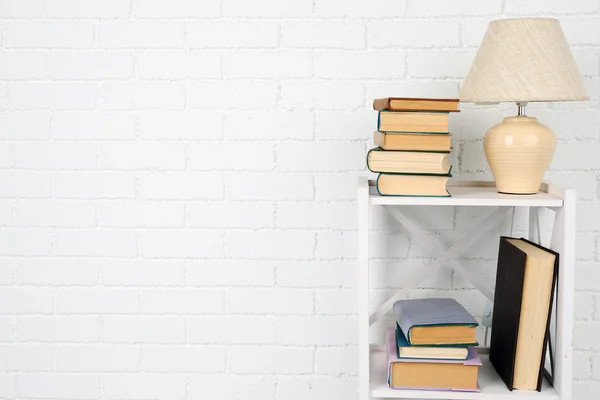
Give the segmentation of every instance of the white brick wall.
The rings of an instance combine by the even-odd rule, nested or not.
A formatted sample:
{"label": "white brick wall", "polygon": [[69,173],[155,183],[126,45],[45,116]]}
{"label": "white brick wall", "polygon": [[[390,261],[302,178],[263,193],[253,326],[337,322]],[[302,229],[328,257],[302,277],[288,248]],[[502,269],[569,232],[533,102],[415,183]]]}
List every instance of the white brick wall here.
{"label": "white brick wall", "polygon": [[[547,177],[579,190],[575,316],[575,399],[593,400],[600,389],[600,158],[600,3],[596,0],[370,0],[0,0],[0,398],[57,400],[112,399],[328,400],[356,398],[356,175],[365,172],[364,157],[370,145],[376,115],[371,109],[372,98],[393,95],[434,97],[455,96],[490,20],[518,15],[559,17],[592,100],[584,102],[532,106],[529,112],[556,131],[559,149]],[[383,299],[412,269],[421,267],[431,255],[381,214],[375,212],[372,237],[374,298]],[[484,131],[515,111],[512,106],[479,107],[464,104],[462,114],[451,116],[455,160],[453,172],[459,178],[491,178],[480,144]],[[429,279],[415,295],[453,295],[480,316],[482,299],[461,279],[447,270]],[[468,210],[433,210],[417,217],[444,241],[469,227],[482,214]],[[493,267],[498,234],[507,234],[507,225],[469,255],[468,263]]]}
{"label": "white brick wall", "polygon": [[153,374],[142,373],[144,374],[107,374],[102,379],[104,393],[107,398],[124,399],[138,399],[140,400],[149,398],[160,399],[185,398],[186,389],[186,376],[181,374],[175,375]]}

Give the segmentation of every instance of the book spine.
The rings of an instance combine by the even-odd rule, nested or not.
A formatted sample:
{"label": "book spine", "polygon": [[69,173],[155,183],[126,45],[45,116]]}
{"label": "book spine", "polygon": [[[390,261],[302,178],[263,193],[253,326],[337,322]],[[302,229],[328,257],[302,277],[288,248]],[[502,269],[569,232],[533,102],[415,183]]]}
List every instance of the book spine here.
{"label": "book spine", "polygon": [[376,151],[380,148],[372,148],[374,149],[370,149],[367,154],[367,161],[366,159],[367,168],[372,172],[377,173],[380,171],[373,171],[375,170],[371,169],[370,162],[370,156],[371,152]]}
{"label": "book spine", "polygon": [[383,99],[375,99],[373,102],[373,109],[377,111],[388,109],[390,108],[391,101],[390,98],[385,98]]}
{"label": "book spine", "polygon": [[385,148],[386,134],[383,132],[376,131],[374,132],[374,136],[373,138],[375,146],[377,146],[381,148]]}
{"label": "book spine", "polygon": [[397,324],[405,335],[406,338],[409,345],[412,345],[410,335],[410,330],[413,326],[413,322],[409,315],[404,312],[403,308],[400,303],[396,303],[394,307],[394,312],[396,319]]}

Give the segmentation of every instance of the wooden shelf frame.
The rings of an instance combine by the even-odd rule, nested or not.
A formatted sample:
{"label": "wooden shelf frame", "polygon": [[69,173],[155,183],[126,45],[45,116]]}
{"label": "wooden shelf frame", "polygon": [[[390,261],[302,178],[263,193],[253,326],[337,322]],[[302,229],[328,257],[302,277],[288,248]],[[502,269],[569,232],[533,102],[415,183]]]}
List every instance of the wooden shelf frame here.
{"label": "wooden shelf frame", "polygon": [[[539,194],[522,196],[498,194],[493,182],[481,181],[451,181],[449,188],[452,197],[447,198],[425,197],[395,197],[378,195],[374,187],[375,183],[361,176],[358,183],[358,242],[359,280],[359,341],[358,345],[359,361],[359,400],[369,400],[377,398],[470,399],[545,399],[572,400],[573,326],[574,294],[576,192],[544,181]],[[395,300],[408,297],[408,292],[483,237],[482,232],[491,230],[495,225],[509,216],[507,211],[515,207],[526,207],[529,214],[529,240],[540,241],[539,209],[545,207],[555,211],[555,215],[550,248],[560,253],[559,270],[552,337],[554,360],[553,372],[554,378],[553,387],[545,382],[543,392],[527,391],[508,391],[485,356],[480,382],[482,393],[474,393],[394,390],[387,388],[385,381],[385,365],[373,365],[384,362],[381,349],[371,345],[370,326],[388,312]],[[411,275],[402,289],[371,313],[369,301],[370,296],[369,275],[369,235],[370,209],[376,206],[384,206],[389,215],[405,227],[412,236],[424,241],[435,250],[443,251],[442,255]],[[419,227],[402,213],[402,206],[463,206],[496,208],[478,225],[473,228],[477,233],[467,234],[447,250],[440,242],[425,235]],[[457,262],[450,264],[487,297],[491,296],[493,286],[480,281],[478,276]]]}

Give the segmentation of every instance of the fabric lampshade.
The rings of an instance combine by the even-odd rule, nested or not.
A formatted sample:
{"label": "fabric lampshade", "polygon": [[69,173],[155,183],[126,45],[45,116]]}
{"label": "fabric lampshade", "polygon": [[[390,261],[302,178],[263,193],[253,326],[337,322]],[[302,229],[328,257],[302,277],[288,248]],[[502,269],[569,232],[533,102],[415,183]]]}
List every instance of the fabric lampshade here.
{"label": "fabric lampshade", "polygon": [[588,100],[588,96],[571,52],[558,20],[549,18],[518,18],[498,20],[491,22],[474,61],[460,90],[459,97],[462,102],[492,103],[505,102],[538,102]]}

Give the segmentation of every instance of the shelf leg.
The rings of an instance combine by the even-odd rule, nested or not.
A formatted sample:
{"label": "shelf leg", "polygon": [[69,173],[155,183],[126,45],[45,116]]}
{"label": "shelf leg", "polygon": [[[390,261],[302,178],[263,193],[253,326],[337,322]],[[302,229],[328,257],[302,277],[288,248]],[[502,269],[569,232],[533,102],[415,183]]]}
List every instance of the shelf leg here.
{"label": "shelf leg", "polygon": [[557,285],[556,312],[556,335],[553,339],[555,347],[554,357],[555,361],[553,378],[555,389],[559,395],[561,400],[572,400],[573,358],[572,345],[573,341],[574,311],[574,280],[575,258],[576,212],[576,192],[572,190],[564,190],[563,207],[555,209],[556,213],[550,248],[559,253],[559,269]]}
{"label": "shelf leg", "polygon": [[529,207],[529,235],[528,239],[535,243],[541,244],[541,234],[540,230],[539,211],[539,207]]}
{"label": "shelf leg", "polygon": [[359,400],[370,400],[370,347],[369,330],[370,326],[369,321],[369,223],[370,205],[368,184],[365,179],[361,178],[358,191],[358,269],[359,287],[358,334],[358,356],[359,360],[358,379],[358,395]]}

